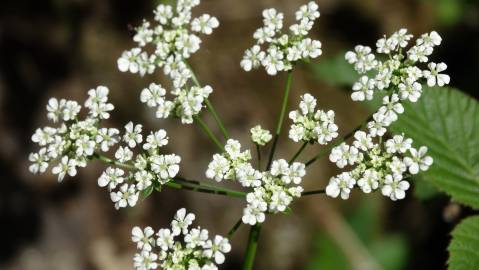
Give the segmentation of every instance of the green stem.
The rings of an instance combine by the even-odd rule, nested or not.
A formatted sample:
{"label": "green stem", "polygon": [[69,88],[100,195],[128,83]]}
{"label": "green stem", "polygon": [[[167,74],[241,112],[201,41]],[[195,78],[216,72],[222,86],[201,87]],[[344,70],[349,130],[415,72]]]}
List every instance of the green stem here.
{"label": "green stem", "polygon": [[[205,103],[209,112],[211,113],[215,121],[219,127],[225,139],[229,139],[229,134],[222,122],[220,118],[210,101],[206,97],[205,102]],[[192,79],[196,86],[201,87],[201,85],[194,72],[191,66],[185,61],[186,64],[190,70],[192,75]]]}
{"label": "green stem", "polygon": [[316,156],[312,158],[307,162],[304,164],[307,166],[311,165],[313,163],[317,160],[320,159],[326,155],[335,147],[339,145],[343,142],[354,136],[355,132],[363,128],[367,123],[373,119],[373,115],[371,114],[364,122],[359,125],[353,130],[341,138],[338,139],[319,152]]}
{"label": "green stem", "polygon": [[239,228],[242,225],[243,221],[242,223],[242,218],[240,218],[229,231],[227,235],[227,238],[231,238],[234,234]]}
{"label": "green stem", "polygon": [[132,165],[127,164],[119,162],[115,160],[113,160],[107,157],[97,153],[94,153],[93,158],[95,158],[109,164],[124,168],[124,169],[133,170],[136,168]]}
{"label": "green stem", "polygon": [[207,135],[215,144],[221,151],[224,151],[224,147],[223,146],[217,138],[212,132],[203,120],[197,116],[194,116],[194,119],[200,126],[205,132]]}
{"label": "green stem", "polygon": [[280,113],[278,121],[272,147],[270,152],[268,161],[267,166],[268,171],[270,167],[274,156],[277,144],[281,131],[288,102],[290,90],[292,82],[292,71],[288,71],[287,81],[286,84],[284,92],[282,104]]}
{"label": "green stem", "polygon": [[257,158],[258,162],[258,168],[260,171],[261,165],[261,155],[260,146],[258,144],[254,144],[256,145]]}
{"label": "green stem", "polygon": [[208,110],[212,115],[223,134],[223,136],[226,140],[230,137],[228,132],[224,126],[219,116],[211,103],[208,98],[205,101],[206,105]]}
{"label": "green stem", "polygon": [[255,224],[257,225],[252,226],[250,230],[248,241],[243,269],[244,270],[249,270],[253,269],[254,261],[256,253],[258,241],[261,229],[261,225],[259,224]]}
{"label": "green stem", "polygon": [[321,189],[319,190],[305,191],[301,193],[301,196],[305,196],[319,194],[323,194],[325,193],[325,189]]}
{"label": "green stem", "polygon": [[[246,193],[238,191],[207,184],[199,181],[191,180],[186,179],[181,177],[177,177],[163,185],[176,189],[183,189],[188,190],[205,193],[215,194],[228,196],[233,197],[244,198],[246,197]],[[135,170],[136,168],[132,165],[127,164],[116,161],[97,153],[94,153],[93,157],[106,163],[127,169],[128,170]]]}
{"label": "green stem", "polygon": [[291,159],[290,158],[289,164],[293,163],[299,156],[303,151],[307,145],[309,143],[305,142],[303,144]]}
{"label": "green stem", "polygon": [[206,193],[221,195],[233,197],[242,198],[246,197],[246,193],[238,191],[210,185],[200,182],[201,181],[188,180],[181,178],[176,178],[171,181],[166,183],[165,186],[175,189],[182,189],[199,192]]}

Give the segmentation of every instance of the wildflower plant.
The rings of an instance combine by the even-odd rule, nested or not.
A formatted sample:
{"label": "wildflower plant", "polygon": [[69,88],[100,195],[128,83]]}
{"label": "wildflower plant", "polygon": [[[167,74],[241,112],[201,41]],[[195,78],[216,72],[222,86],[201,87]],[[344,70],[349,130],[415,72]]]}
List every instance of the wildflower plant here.
{"label": "wildflower plant", "polygon": [[[121,130],[104,126],[103,120],[108,119],[114,108],[108,100],[109,89],[103,86],[89,90],[84,106],[89,111],[84,113],[76,101],[51,98],[47,105],[47,116],[56,126],[37,129],[31,139],[41,148],[29,156],[31,173],[44,173],[50,165],[61,182],[66,175],[75,176],[79,167],[84,167],[93,160],[101,160],[108,165],[98,179],[98,185],[108,190],[115,209],[135,206],[141,197],[145,198],[155,190],[164,193],[163,188],[183,189],[244,199],[244,208],[237,221],[225,237],[218,235],[210,239],[208,230],[191,226],[196,216],[179,209],[169,227],[155,232],[151,227],[132,229],[132,239],[139,251],[133,258],[135,269],[215,269],[225,261],[225,254],[231,251],[230,239],[243,223],[251,227],[243,269],[252,269],[259,232],[268,215],[290,212],[292,203],[303,196],[325,194],[330,197],[348,199],[355,188],[367,193],[379,192],[394,201],[403,199],[410,187],[409,178],[434,165],[426,146],[414,147],[413,140],[402,134],[392,134],[388,128],[404,111],[406,102],[417,102],[421,96],[423,84],[442,86],[448,84],[450,79],[444,72],[447,64],[428,61],[435,47],[440,45],[441,37],[434,31],[422,35],[410,46],[413,36],[404,28],[376,42],[376,55],[370,47],[361,45],[346,53],[345,58],[361,77],[352,87],[351,98],[355,101],[371,100],[376,96],[381,96],[382,106],[363,123],[343,137],[338,136],[341,131],[335,121],[335,111],[317,108],[317,99],[309,93],[303,93],[298,107],[290,111],[289,139],[300,144],[298,151],[289,159],[274,157],[286,116],[294,68],[298,62],[314,60],[322,54],[321,42],[308,37],[314,22],[320,15],[318,6],[314,1],[301,6],[295,14],[296,23],[283,33],[283,14],[273,9],[263,10],[263,26],[254,33],[255,45],[246,51],[240,65],[246,72],[263,66],[270,76],[285,71],[287,78],[278,119],[274,133],[255,125],[250,131],[251,140],[255,147],[254,151],[244,148],[240,141],[231,138],[208,98],[213,92],[213,87],[200,84],[188,62],[192,54],[199,50],[201,42],[200,35],[210,35],[219,25],[219,20],[207,13],[193,19],[192,9],[199,4],[199,0],[179,0],[175,6],[161,4],[154,10],[154,22],[144,20],[133,37],[136,47],[124,52],[117,61],[119,70],[143,75],[154,73],[158,67],[171,79],[171,86],[165,86],[152,82],[139,92],[139,101],[155,109],[157,118],[176,117],[184,124],[196,123],[202,128],[218,149],[205,169],[205,177],[212,182],[190,180],[180,176],[181,156],[164,151],[164,146],[174,141],[163,128],[145,133],[142,124],[128,122]],[[305,191],[301,185],[306,175],[307,168],[326,155],[342,172],[332,178],[324,189]],[[317,155],[305,162],[297,162],[307,145],[319,144],[323,148]],[[213,117],[223,137],[218,137],[200,117],[204,107]],[[229,181],[241,186],[241,190],[223,188],[217,182]],[[264,147],[269,147],[269,154],[263,160],[261,154]]]}

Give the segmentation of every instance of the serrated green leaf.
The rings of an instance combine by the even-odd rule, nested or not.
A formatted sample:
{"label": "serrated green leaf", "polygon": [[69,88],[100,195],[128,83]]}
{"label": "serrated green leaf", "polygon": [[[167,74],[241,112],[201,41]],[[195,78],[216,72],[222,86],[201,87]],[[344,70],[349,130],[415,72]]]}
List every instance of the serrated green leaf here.
{"label": "serrated green leaf", "polygon": [[464,270],[479,269],[479,238],[478,234],[479,230],[479,216],[474,216],[465,219],[452,231],[452,240],[448,248],[449,254],[448,265],[450,270]]}
{"label": "serrated green leaf", "polygon": [[424,145],[428,147],[428,152],[434,159],[434,163],[428,171],[422,173],[421,177],[452,197],[457,202],[479,209],[479,106],[477,101],[455,89],[437,88],[425,88],[421,99],[416,103],[404,103],[405,111],[391,127],[394,132],[399,133],[403,132],[414,140],[415,146]]}

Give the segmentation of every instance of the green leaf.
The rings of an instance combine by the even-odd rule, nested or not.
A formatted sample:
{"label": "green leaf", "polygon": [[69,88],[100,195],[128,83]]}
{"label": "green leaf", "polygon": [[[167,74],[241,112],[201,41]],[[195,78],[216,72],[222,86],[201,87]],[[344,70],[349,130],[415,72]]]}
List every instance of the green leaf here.
{"label": "green leaf", "polygon": [[353,68],[354,67],[347,62],[344,57],[345,53],[341,52],[332,57],[324,59],[317,63],[309,65],[315,77],[321,80],[326,82],[331,85],[336,86],[350,86],[357,80],[359,76]]}
{"label": "green leaf", "polygon": [[414,140],[415,146],[424,145],[428,147],[428,153],[435,161],[428,171],[422,173],[421,177],[430,182],[441,191],[445,192],[458,202],[479,209],[479,106],[477,101],[455,89],[435,88],[425,88],[421,99],[416,103],[404,103],[405,111],[391,127],[394,132],[399,133],[403,132]]}
{"label": "green leaf", "polygon": [[448,264],[450,270],[462,270],[479,269],[479,238],[478,234],[479,230],[479,216],[473,216],[463,220],[452,232],[452,240],[448,247],[449,255]]}
{"label": "green leaf", "polygon": [[439,194],[439,190],[432,184],[428,181],[424,180],[421,176],[421,174],[413,177],[415,187],[414,188],[414,195],[420,199],[423,200],[427,200],[432,198],[438,195]]}
{"label": "green leaf", "polygon": [[145,189],[142,191],[142,196],[140,196],[144,199],[145,199],[149,196],[150,196],[152,192],[154,189],[154,185],[151,185],[149,186]]}

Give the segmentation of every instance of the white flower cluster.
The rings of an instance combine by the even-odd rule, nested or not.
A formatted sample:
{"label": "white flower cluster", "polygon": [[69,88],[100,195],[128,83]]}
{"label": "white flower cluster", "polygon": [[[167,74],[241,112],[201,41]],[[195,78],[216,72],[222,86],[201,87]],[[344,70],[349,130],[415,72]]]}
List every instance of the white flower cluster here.
{"label": "white flower cluster", "polygon": [[[354,51],[350,51],[346,53],[345,58],[349,63],[354,65],[354,69],[363,76],[353,86],[352,99],[356,101],[371,100],[376,91],[389,90],[396,94],[395,98],[396,102],[400,100],[408,100],[415,103],[421,95],[422,91],[422,81],[426,81],[428,86],[432,87],[433,85],[443,86],[449,83],[450,77],[445,74],[441,74],[447,67],[445,63],[441,63],[437,64],[429,61],[428,57],[433,53],[434,47],[440,45],[442,40],[438,33],[434,31],[424,34],[416,40],[416,44],[405,51],[409,41],[414,37],[403,28],[393,34],[389,37],[384,37],[378,40],[376,44],[378,53],[388,55],[387,60],[381,61],[372,53],[372,49],[367,46],[357,45]],[[420,64],[427,65],[428,69],[423,71],[420,67]]]}
{"label": "white flower cluster", "polygon": [[[124,52],[117,62],[119,70],[123,72],[139,73],[141,75],[153,73],[157,67],[163,68],[165,75],[169,75],[175,82],[175,86],[180,87],[192,76],[184,62],[187,59],[200,48],[201,39],[194,33],[211,34],[214,28],[218,28],[219,24],[217,19],[207,14],[204,14],[197,18],[192,19],[191,9],[200,4],[200,0],[179,0],[175,8],[169,5],[159,4],[154,12],[156,25],[152,25],[149,21],[144,20],[141,26],[136,29],[136,34],[133,39],[139,46]],[[151,50],[150,54],[147,50]]]}
{"label": "white flower cluster", "polygon": [[301,141],[310,143],[317,142],[320,144],[324,145],[331,141],[338,136],[338,127],[334,122],[335,113],[331,110],[326,112],[321,110],[315,110],[318,101],[311,95],[307,93],[302,96],[299,106],[300,109],[289,113],[289,118],[293,120],[293,123],[290,128],[289,133],[289,138],[294,141],[297,142]]}
{"label": "white flower cluster", "polygon": [[256,126],[250,129],[251,136],[251,140],[256,144],[260,146],[264,146],[265,145],[272,139],[272,136],[269,130],[261,129],[263,128],[259,125]]}
{"label": "white flower cluster", "polygon": [[[399,200],[405,198],[405,191],[409,189],[409,184],[406,180],[407,177],[419,173],[420,170],[425,171],[432,165],[433,161],[431,157],[426,155],[427,149],[424,145],[418,149],[412,147],[412,139],[406,138],[402,135],[396,135],[382,143],[382,137],[374,136],[369,129],[369,133],[362,131],[357,131],[354,135],[354,140],[352,145],[343,143],[332,150],[329,157],[339,168],[343,168],[349,165],[355,165],[354,169],[348,172],[344,172],[336,176],[331,178],[326,190],[326,194],[332,197],[336,197],[340,195],[342,199],[348,199],[351,191],[356,185],[365,193],[369,193],[375,190],[380,189],[383,195],[388,197],[392,200]],[[375,138],[379,142],[373,142]]]}
{"label": "white flower cluster", "polygon": [[[321,15],[315,2],[309,2],[308,4],[301,6],[299,10],[295,13],[297,22],[289,27],[289,34],[280,33],[283,27],[283,19],[284,15],[272,8],[264,10],[262,14],[264,26],[256,30],[253,36],[257,43],[251,48],[246,51],[240,65],[246,72],[257,68],[261,65],[264,67],[269,75],[276,75],[278,72],[291,70],[297,61],[316,58],[322,54],[321,46],[321,42],[307,37],[308,33],[312,28],[315,20]],[[261,47],[262,44],[268,44],[264,51]]]}
{"label": "white flower cluster", "polygon": [[[406,29],[401,29],[390,37],[385,37],[378,40],[376,44],[378,53],[389,55],[386,61],[377,60],[370,47],[359,45],[355,47],[355,51],[347,52],[345,57],[348,62],[354,65],[355,70],[360,74],[364,74],[353,87],[352,99],[356,101],[371,100],[376,91],[386,91],[382,105],[367,124],[368,132],[358,131],[354,134],[355,139],[352,146],[344,143],[333,149],[330,155],[330,160],[342,168],[348,165],[357,165],[352,171],[343,173],[331,179],[326,189],[327,196],[336,197],[340,195],[343,199],[347,199],[352,188],[356,185],[364,192],[368,193],[377,189],[381,189],[382,194],[389,197],[393,200],[403,199],[410,184],[404,179],[408,177],[407,173],[413,175],[428,169],[433,163],[432,157],[426,155],[427,149],[424,145],[418,149],[411,147],[412,139],[407,139],[400,135],[395,135],[390,139],[382,143],[382,138],[391,124],[398,119],[398,115],[404,112],[403,101],[417,102],[422,93],[422,82],[426,82],[428,86],[443,86],[449,83],[450,79],[448,75],[439,73],[446,69],[446,64],[442,63],[437,64],[429,61],[428,57],[432,54],[434,47],[440,45],[442,38],[434,31],[423,35],[416,40],[416,44],[405,51],[408,43],[413,37]],[[422,70],[417,66],[422,63],[426,63],[430,70]],[[373,143],[373,139],[378,139],[377,143]]]}
{"label": "white flower cluster", "polygon": [[167,100],[166,97],[166,90],[160,85],[153,83],[151,83],[148,88],[143,89],[139,99],[149,107],[157,107],[156,116],[158,118],[167,118],[172,114],[176,117],[180,118],[183,124],[189,124],[193,123],[193,116],[199,114],[202,108],[204,102],[213,91],[210,86],[199,87],[195,86],[174,89],[171,93],[174,97],[173,101]]}
{"label": "white flower cluster", "polygon": [[260,178],[250,183],[254,190],[246,195],[247,205],[243,211],[243,215],[242,219],[243,223],[252,225],[265,222],[265,213],[271,213],[286,212],[293,199],[300,197],[303,189],[300,185],[302,178],[306,173],[305,168],[305,164],[298,162],[290,164],[285,160],[282,159],[273,161],[270,171],[257,174]]}
{"label": "white flower cluster", "polygon": [[213,179],[219,182],[223,180],[234,180],[241,177],[243,174],[245,172],[252,168],[249,162],[251,159],[251,154],[249,150],[241,151],[241,145],[239,141],[233,139],[229,139],[226,144],[224,148],[225,152],[222,154],[214,154],[213,159],[209,164],[206,173],[206,178]]}
{"label": "white flower cluster", "polygon": [[150,226],[143,229],[135,226],[132,230],[132,240],[137,246],[138,252],[134,257],[134,267],[138,270],[162,269],[189,270],[214,270],[218,269],[217,265],[225,262],[225,254],[231,251],[231,246],[227,238],[217,235],[213,239],[209,239],[209,231],[200,227],[193,228],[189,228],[195,219],[195,215],[188,212],[183,208],[178,210],[171,224],[171,228],[164,228],[155,233],[155,232]]}
{"label": "white flower cluster", "polygon": [[284,159],[273,161],[269,171],[263,172],[254,169],[250,162],[251,158],[249,149],[241,153],[241,145],[237,140],[229,139],[225,147],[225,153],[221,154],[215,154],[206,171],[206,176],[217,181],[222,181],[223,179],[236,180],[244,187],[254,188],[246,197],[247,205],[244,209],[242,221],[246,224],[254,224],[264,222],[266,213],[272,213],[285,212],[293,199],[301,196],[303,189],[299,184],[306,173],[304,163],[296,162],[290,164]]}
{"label": "white flower cluster", "polygon": [[193,122],[193,116],[200,112],[204,101],[212,91],[211,86],[199,87],[190,87],[188,83],[194,75],[185,61],[200,48],[201,39],[194,33],[211,34],[214,28],[219,27],[218,19],[207,14],[192,19],[191,9],[199,4],[200,0],[179,0],[175,8],[169,5],[160,4],[154,12],[157,25],[153,27],[150,22],[145,20],[141,26],[136,29],[136,34],[133,39],[137,43],[138,47],[125,51],[118,60],[119,71],[137,73],[141,75],[153,73],[157,67],[163,68],[164,74],[169,76],[173,82],[172,101],[166,100],[166,91],[161,85],[153,84],[143,90],[140,97],[141,101],[149,106],[157,108],[156,117],[161,118],[166,118],[170,115],[180,118],[183,123],[189,124]]}
{"label": "white flower cluster", "polygon": [[104,119],[109,119],[109,112],[113,110],[114,106],[108,102],[108,95],[109,91],[107,87],[100,86],[87,92],[89,96],[84,105],[89,111],[88,115],[81,121],[80,116],[81,106],[76,101],[52,98],[48,101],[47,108],[47,117],[54,123],[58,123],[58,127],[53,127],[47,126],[36,130],[32,137],[32,141],[36,143],[41,147],[39,152],[29,154],[29,160],[33,163],[28,167],[33,174],[44,173],[47,169],[50,163],[59,162],[52,169],[52,173],[58,175],[58,181],[62,181],[66,175],[73,176],[77,175],[77,167],[85,167],[88,161],[96,152],[101,151],[105,152],[119,141],[119,130],[112,128],[104,128],[100,127],[100,122]]}
{"label": "white flower cluster", "polygon": [[[155,132],[151,132],[146,138],[145,142],[140,146],[143,141],[142,129],[142,125],[129,122],[125,127],[125,132],[123,136],[123,140],[127,146],[120,146],[115,153],[116,164],[123,168],[108,167],[98,179],[98,185],[101,187],[108,187],[111,199],[115,204],[116,209],[123,208],[128,206],[132,207],[136,205],[139,197],[139,193],[149,188],[157,188],[174,178],[179,173],[179,164],[181,160],[180,156],[173,154],[160,154],[160,148],[168,144],[168,139],[166,131],[162,129]],[[133,150],[137,145],[140,149],[140,153],[134,156]],[[125,167],[128,171],[127,175],[124,171]],[[118,186],[119,188],[115,191]]]}

